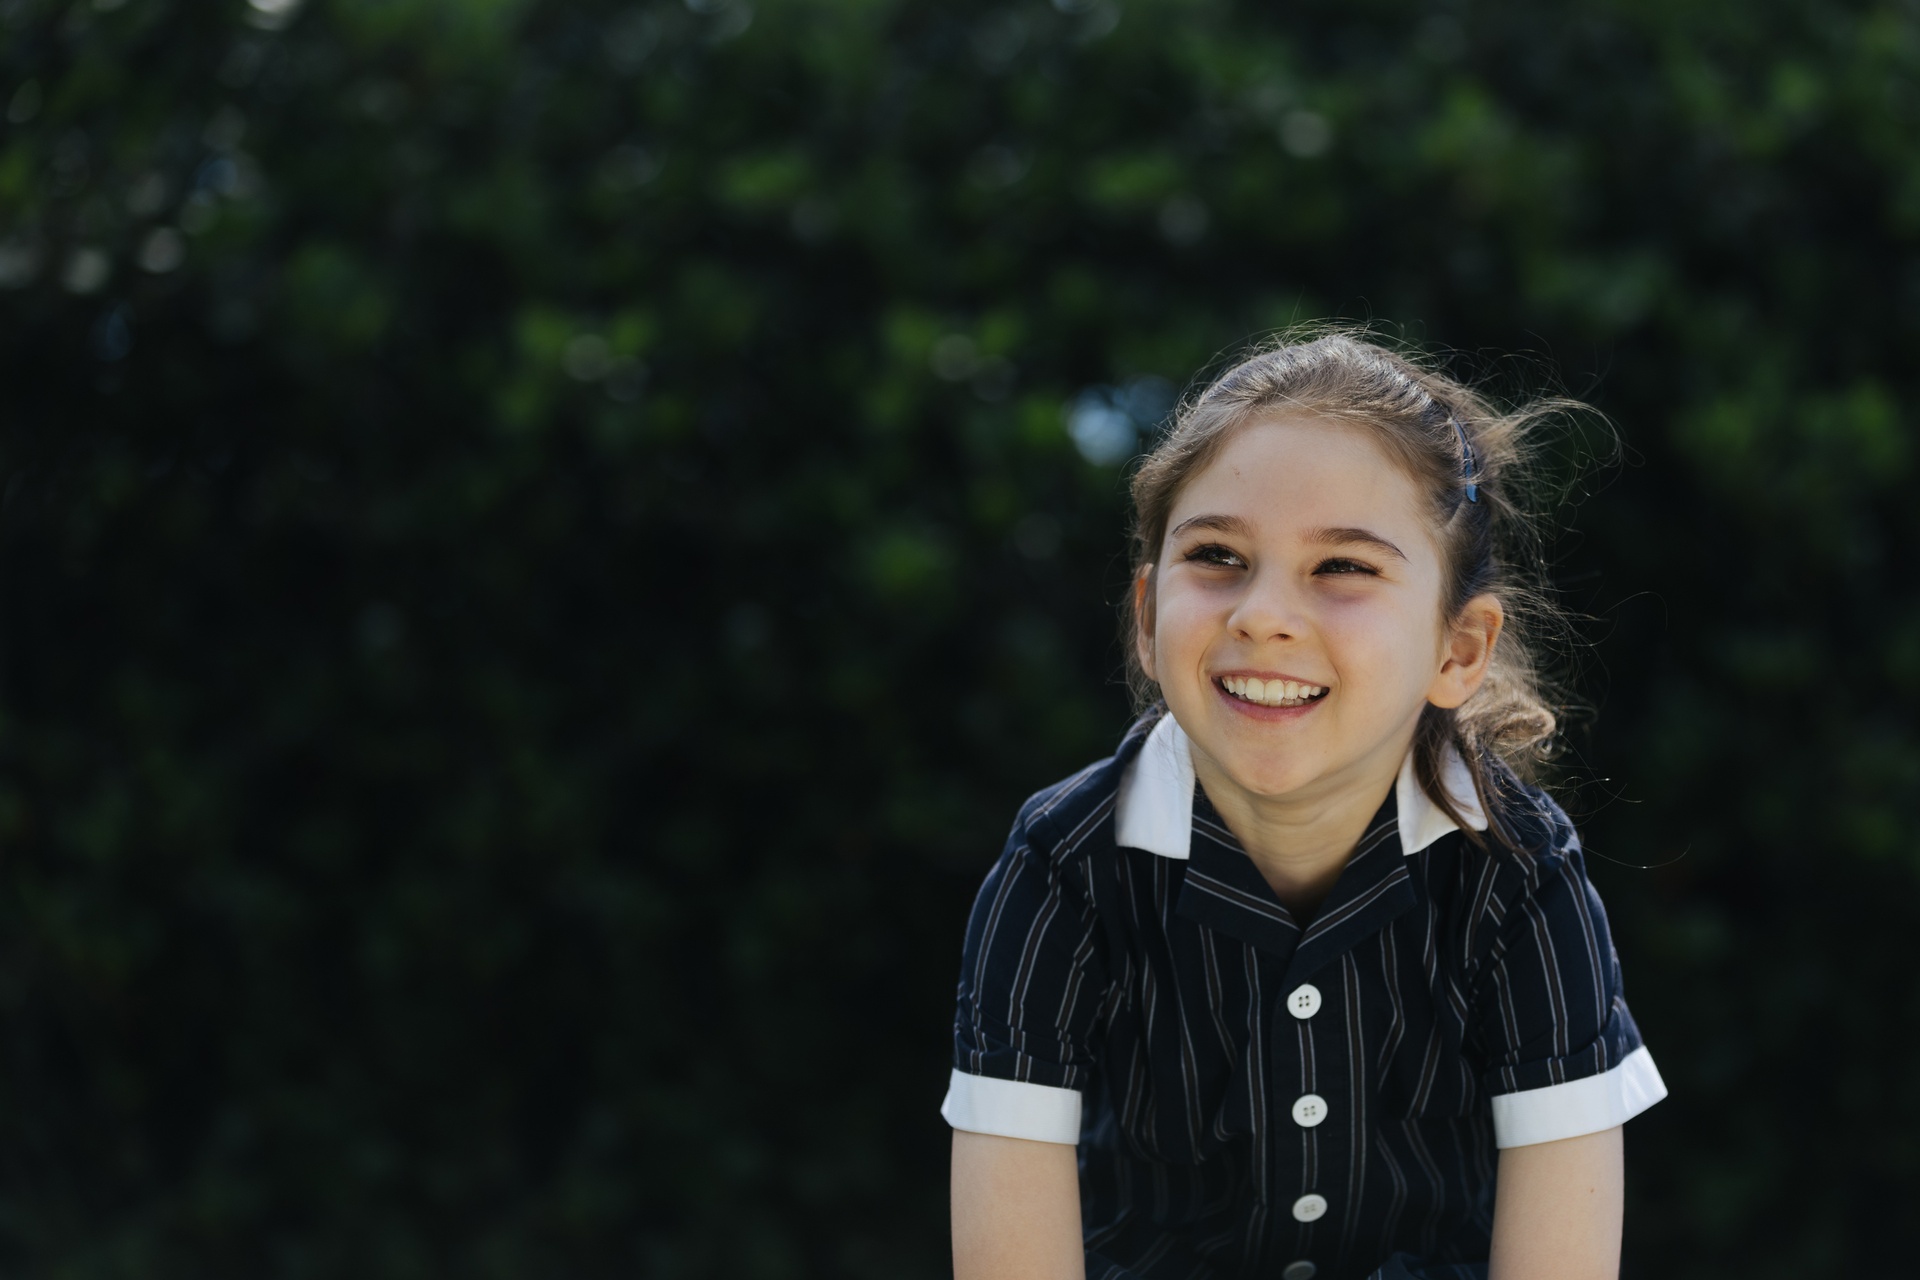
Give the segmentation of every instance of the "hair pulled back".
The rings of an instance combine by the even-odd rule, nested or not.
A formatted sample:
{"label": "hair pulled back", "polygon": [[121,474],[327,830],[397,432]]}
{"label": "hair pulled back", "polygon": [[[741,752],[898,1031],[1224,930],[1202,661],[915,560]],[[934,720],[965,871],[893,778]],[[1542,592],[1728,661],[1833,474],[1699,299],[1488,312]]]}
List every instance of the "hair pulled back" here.
{"label": "hair pulled back", "polygon": [[1443,563],[1442,623],[1451,624],[1471,599],[1484,593],[1498,597],[1508,617],[1483,685],[1460,708],[1423,707],[1413,746],[1415,775],[1428,796],[1458,822],[1462,815],[1440,782],[1445,750],[1451,744],[1467,764],[1496,838],[1511,846],[1506,819],[1521,782],[1531,782],[1553,749],[1558,723],[1535,658],[1534,638],[1562,624],[1541,580],[1537,535],[1526,512],[1530,428],[1583,406],[1563,399],[1538,400],[1503,413],[1464,384],[1353,332],[1321,331],[1317,336],[1287,337],[1239,361],[1181,404],[1166,435],[1139,464],[1131,480],[1133,578],[1149,575],[1144,588],[1127,592],[1123,608],[1129,683],[1139,706],[1151,705],[1160,693],[1139,664],[1134,637],[1151,622],[1152,576],[1177,496],[1240,427],[1274,413],[1308,414],[1365,429],[1425,492]]}

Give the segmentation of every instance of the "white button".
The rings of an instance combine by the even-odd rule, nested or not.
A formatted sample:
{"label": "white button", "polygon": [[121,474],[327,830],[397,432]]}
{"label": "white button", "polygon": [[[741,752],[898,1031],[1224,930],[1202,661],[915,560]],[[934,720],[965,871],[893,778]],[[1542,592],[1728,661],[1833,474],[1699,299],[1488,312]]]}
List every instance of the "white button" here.
{"label": "white button", "polygon": [[1312,1280],[1317,1271],[1317,1267],[1313,1262],[1306,1260],[1298,1260],[1287,1265],[1281,1274],[1283,1280]]}
{"label": "white button", "polygon": [[1311,984],[1302,984],[1289,995],[1286,1003],[1288,1011],[1297,1019],[1304,1020],[1313,1017],[1321,1007],[1322,999],[1321,994],[1317,988]]}
{"label": "white button", "polygon": [[1292,1107],[1291,1115],[1296,1124],[1308,1128],[1315,1127],[1327,1118],[1328,1107],[1324,1099],[1317,1094],[1310,1093],[1299,1096]]}
{"label": "white button", "polygon": [[1292,1215],[1296,1220],[1304,1223],[1316,1221],[1326,1213],[1329,1204],[1324,1197],[1315,1193],[1309,1193],[1297,1199],[1292,1206]]}

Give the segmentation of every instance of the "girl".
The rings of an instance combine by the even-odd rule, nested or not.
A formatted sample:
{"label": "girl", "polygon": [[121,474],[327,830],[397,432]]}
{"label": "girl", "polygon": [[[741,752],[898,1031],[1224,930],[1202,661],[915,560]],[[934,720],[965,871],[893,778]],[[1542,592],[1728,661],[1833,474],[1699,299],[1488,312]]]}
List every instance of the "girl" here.
{"label": "girl", "polygon": [[1126,621],[1144,713],[1114,754],[1028,800],[977,900],[967,934],[945,1116],[953,1127],[952,1209],[957,1280],[1441,1277],[1562,1280],[1617,1275],[1623,1194],[1621,1124],[1666,1094],[1622,997],[1619,965],[1569,819],[1530,779],[1555,727],[1511,618],[1534,598],[1515,579],[1526,532],[1516,500],[1520,438],[1537,410],[1503,417],[1463,386],[1353,335],[1334,334],[1253,355],[1192,399],[1134,477],[1135,571]]}

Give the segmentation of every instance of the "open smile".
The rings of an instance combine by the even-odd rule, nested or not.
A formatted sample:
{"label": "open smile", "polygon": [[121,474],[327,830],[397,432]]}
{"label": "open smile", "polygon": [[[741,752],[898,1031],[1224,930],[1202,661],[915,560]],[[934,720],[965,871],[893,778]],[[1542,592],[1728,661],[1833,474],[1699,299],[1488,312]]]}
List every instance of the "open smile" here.
{"label": "open smile", "polygon": [[1242,703],[1271,708],[1291,708],[1308,706],[1324,698],[1329,691],[1326,687],[1281,677],[1265,679],[1253,676],[1228,675],[1215,678],[1214,682],[1230,699]]}

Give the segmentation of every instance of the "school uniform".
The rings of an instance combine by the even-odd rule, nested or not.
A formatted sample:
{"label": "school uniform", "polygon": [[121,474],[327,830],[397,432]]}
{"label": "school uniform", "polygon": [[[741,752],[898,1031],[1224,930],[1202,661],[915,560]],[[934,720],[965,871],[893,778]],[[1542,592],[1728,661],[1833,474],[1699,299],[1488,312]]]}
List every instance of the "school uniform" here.
{"label": "school uniform", "polygon": [[[1545,794],[1531,789],[1509,822],[1528,855],[1477,848],[1415,782],[1410,759],[1323,904],[1304,922],[1281,904],[1195,783],[1188,739],[1159,708],[1134,723],[1115,755],[1030,798],[979,895],[967,930],[956,1020],[954,1069],[942,1113],[955,1129],[1077,1145],[1088,1280],[1485,1276],[1497,1149],[1605,1131],[1649,1107],[1667,1093],[1622,997],[1619,965],[1571,823]],[[1442,778],[1471,827],[1487,827],[1463,761],[1449,757]]]}

